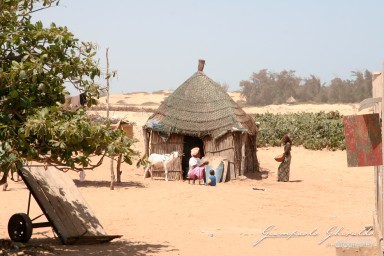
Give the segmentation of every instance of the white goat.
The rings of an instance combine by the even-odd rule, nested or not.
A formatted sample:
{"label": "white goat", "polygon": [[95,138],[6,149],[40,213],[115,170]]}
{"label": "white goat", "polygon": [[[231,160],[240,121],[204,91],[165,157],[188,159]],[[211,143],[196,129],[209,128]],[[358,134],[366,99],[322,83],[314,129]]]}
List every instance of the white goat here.
{"label": "white goat", "polygon": [[146,177],[148,170],[150,173],[151,177],[153,177],[152,174],[152,168],[159,168],[163,167],[164,168],[165,176],[165,180],[168,181],[168,172],[167,165],[172,162],[179,157],[179,152],[175,151],[170,154],[158,154],[154,153],[150,155],[147,159],[149,163],[146,166],[144,173],[144,178]]}

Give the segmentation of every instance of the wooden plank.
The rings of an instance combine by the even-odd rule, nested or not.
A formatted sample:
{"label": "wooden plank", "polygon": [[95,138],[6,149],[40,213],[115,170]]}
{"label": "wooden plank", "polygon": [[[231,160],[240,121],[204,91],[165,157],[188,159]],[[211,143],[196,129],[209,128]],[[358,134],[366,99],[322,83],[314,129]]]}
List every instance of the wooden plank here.
{"label": "wooden plank", "polygon": [[[384,227],[383,222],[384,218],[383,203],[383,166],[382,165],[375,167],[375,182],[376,188],[375,186],[376,211],[374,211],[374,226],[375,234],[379,236],[377,238],[378,246],[378,255],[382,255],[384,250],[382,236],[384,232],[383,227]],[[379,114],[381,120],[382,118],[382,114],[384,110],[384,105],[382,101],[383,100],[384,96],[384,63],[383,66],[383,72],[379,73],[373,73],[372,82],[372,98],[381,98],[382,100],[375,104],[374,105],[374,112]],[[384,126],[382,125],[382,121],[380,121],[381,129],[382,134],[384,134]],[[381,146],[384,146],[383,142]],[[384,149],[381,151],[384,152]]]}
{"label": "wooden plank", "polygon": [[[65,197],[68,203],[72,205],[67,205],[68,209],[71,214],[71,220],[77,227],[81,226],[84,227],[78,231],[83,235],[83,228],[87,231],[86,235],[92,235],[96,236],[101,235],[107,235],[99,221],[96,217],[84,198],[80,192],[77,188],[72,179],[65,173],[52,168],[55,170],[50,172],[56,176],[57,176],[57,179],[62,181],[68,189],[65,192]],[[77,211],[73,211],[74,208]]]}
{"label": "wooden plank", "polygon": [[247,134],[242,134],[241,137],[241,147],[240,166],[240,175],[243,177],[247,169],[246,162],[247,158],[246,157],[246,144]]}
{"label": "wooden plank", "polygon": [[383,183],[383,166],[379,166],[378,171],[379,169],[378,176],[378,184],[377,182],[378,190],[378,207],[377,211],[379,224],[381,229],[380,229],[383,234],[383,222],[384,218],[383,213],[384,215],[383,206],[383,188],[384,190]]}
{"label": "wooden plank", "polygon": [[228,160],[224,160],[226,161],[222,161],[224,162],[224,166],[222,178],[222,182],[227,182],[227,177],[229,165],[228,163],[230,162]]}
{"label": "wooden plank", "polygon": [[[384,232],[383,225],[384,227],[383,220],[384,220],[383,213],[384,215],[383,206],[383,166],[379,166],[378,179],[378,183],[376,184],[378,187],[379,199],[378,197],[379,209],[378,207],[379,212],[377,212],[377,217],[379,222],[378,224],[380,228],[381,236],[381,238]],[[383,98],[384,98],[384,74],[382,71],[381,75],[381,79],[375,79],[374,83],[372,83],[376,86],[377,92],[378,94],[373,96],[379,96]],[[374,109],[380,116],[382,120],[382,114],[384,110],[384,106],[383,102],[380,102]],[[384,129],[384,128],[381,121],[381,125],[382,133],[383,135]],[[384,241],[380,240],[378,242],[381,246],[383,242]],[[382,254],[384,250],[382,246],[380,248]],[[383,72],[384,70],[384,65],[383,67]]]}
{"label": "wooden plank", "polygon": [[77,210],[73,213],[72,211],[72,221],[77,225],[82,225],[87,231],[87,235],[107,235],[100,223],[87,203],[80,192],[77,188],[73,181],[66,173],[59,171],[55,169],[55,173],[58,177],[58,179],[62,180],[65,184],[68,189],[66,192],[66,197],[68,202],[72,204],[72,208],[70,205],[69,208]]}
{"label": "wooden plank", "polygon": [[[46,171],[43,167],[31,166],[28,168],[22,168],[21,173],[24,180],[42,210],[52,225],[64,244],[70,244],[78,242],[85,243],[98,243],[102,241],[106,242],[121,236],[108,236],[98,220],[84,199],[71,178],[65,173],[60,171],[53,167],[49,167]],[[82,237],[86,237],[86,239],[82,241]]]}
{"label": "wooden plank", "polygon": [[382,253],[384,250],[383,235],[381,231],[382,229],[379,222],[378,217],[377,219],[378,214],[375,210],[373,213],[373,221],[374,235],[376,239],[377,242],[378,240],[378,244],[377,246],[378,254],[376,255],[382,255]]}
{"label": "wooden plank", "polygon": [[133,131],[133,125],[131,124],[120,124],[121,129],[124,130],[127,136],[128,137],[132,139],[133,139],[134,136]]}
{"label": "wooden plank", "polygon": [[[168,172],[168,179],[171,180],[181,180],[182,178],[182,172],[181,161],[180,157],[176,159],[170,164],[169,162],[167,166]],[[152,169],[152,178],[160,178],[165,179],[165,172],[163,167],[161,165],[160,167]]]}
{"label": "wooden plank", "polygon": [[379,223],[381,232],[383,232],[383,196],[382,175],[383,167],[381,166],[379,166],[377,177],[377,184],[376,184],[378,191],[378,208],[376,209],[377,211],[378,216],[377,216]]}
{"label": "wooden plank", "polygon": [[[168,171],[168,179],[171,180],[181,180],[182,175],[181,172],[177,171]],[[158,178],[165,179],[165,172],[162,170],[156,169],[158,170],[152,170],[153,178]]]}
{"label": "wooden plank", "polygon": [[143,131],[144,143],[145,148],[144,152],[148,157],[149,155],[149,143],[150,139],[149,139],[151,135],[151,132],[147,132],[146,129],[143,128],[142,133]]}
{"label": "wooden plank", "polygon": [[51,174],[54,170],[44,170],[44,167],[32,167],[28,169],[33,176],[44,193],[45,197],[43,198],[35,198],[36,201],[41,201],[45,200],[46,202],[45,206],[54,209],[51,212],[50,218],[53,226],[59,225],[63,228],[59,229],[62,234],[62,239],[66,245],[67,243],[67,237],[78,236],[85,234],[87,230],[81,226],[76,226],[71,219],[71,209],[65,206],[65,200],[61,199],[66,195],[64,187],[57,184],[60,180],[53,178]]}
{"label": "wooden plank", "polygon": [[374,176],[375,192],[375,207],[376,211],[374,211],[374,215],[377,215],[378,207],[378,197],[379,199],[378,192],[378,185],[377,187],[378,181],[378,172],[379,166],[375,166],[374,169]]}
{"label": "wooden plank", "polygon": [[232,180],[236,179],[235,163],[230,161],[228,161],[229,171],[230,180]]}
{"label": "wooden plank", "polygon": [[[233,138],[234,156],[234,172],[235,174],[234,179],[241,175],[241,153],[242,142],[241,135],[240,133],[233,133]],[[232,172],[231,173],[232,175]]]}
{"label": "wooden plank", "polygon": [[51,205],[50,201],[46,198],[45,191],[42,189],[33,176],[26,168],[22,168],[19,172],[23,180],[32,194],[42,211],[45,215],[47,219],[51,222],[55,231],[63,243],[65,242],[63,238],[69,235],[66,228],[62,222],[58,222],[53,225],[53,221],[52,217],[57,216],[55,208]]}

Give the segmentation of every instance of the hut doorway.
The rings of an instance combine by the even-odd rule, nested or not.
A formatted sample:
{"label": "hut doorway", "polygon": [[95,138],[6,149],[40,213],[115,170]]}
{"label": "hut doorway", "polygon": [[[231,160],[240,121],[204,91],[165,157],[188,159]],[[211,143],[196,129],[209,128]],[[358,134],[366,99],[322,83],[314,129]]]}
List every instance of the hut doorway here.
{"label": "hut doorway", "polygon": [[184,180],[187,176],[187,175],[189,168],[189,160],[191,156],[191,149],[195,147],[199,147],[200,149],[200,154],[202,158],[205,155],[204,150],[204,145],[202,139],[201,139],[197,137],[188,136],[184,136],[184,142],[183,151],[182,164],[183,176]]}

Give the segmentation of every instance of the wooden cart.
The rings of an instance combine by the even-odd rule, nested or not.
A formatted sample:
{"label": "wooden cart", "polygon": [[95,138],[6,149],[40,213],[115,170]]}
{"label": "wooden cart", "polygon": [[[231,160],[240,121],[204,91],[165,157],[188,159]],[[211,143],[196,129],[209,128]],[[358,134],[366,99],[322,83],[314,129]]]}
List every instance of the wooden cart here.
{"label": "wooden cart", "polygon": [[[12,215],[8,223],[8,233],[12,241],[27,243],[31,237],[34,228],[48,227],[52,226],[55,232],[58,236],[63,244],[91,244],[108,242],[116,238],[122,237],[119,235],[107,235],[100,223],[93,213],[69,175],[53,167],[35,166],[28,166],[21,169],[19,173],[29,190],[29,196],[27,213],[17,213]],[[43,213],[32,219],[29,216],[31,196],[33,196]],[[44,215],[47,218],[48,222],[35,223],[34,221]]]}

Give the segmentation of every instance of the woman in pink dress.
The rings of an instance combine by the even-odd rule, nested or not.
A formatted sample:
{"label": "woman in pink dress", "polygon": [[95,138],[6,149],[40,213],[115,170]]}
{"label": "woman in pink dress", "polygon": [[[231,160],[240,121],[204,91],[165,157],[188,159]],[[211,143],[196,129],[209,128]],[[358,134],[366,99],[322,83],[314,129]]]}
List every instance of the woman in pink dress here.
{"label": "woman in pink dress", "polygon": [[189,165],[188,178],[193,180],[193,184],[195,184],[195,180],[199,180],[199,185],[201,180],[205,178],[205,165],[209,162],[205,161],[203,162],[200,158],[200,154],[199,149],[200,148],[196,147],[191,150],[191,157],[189,161]]}

